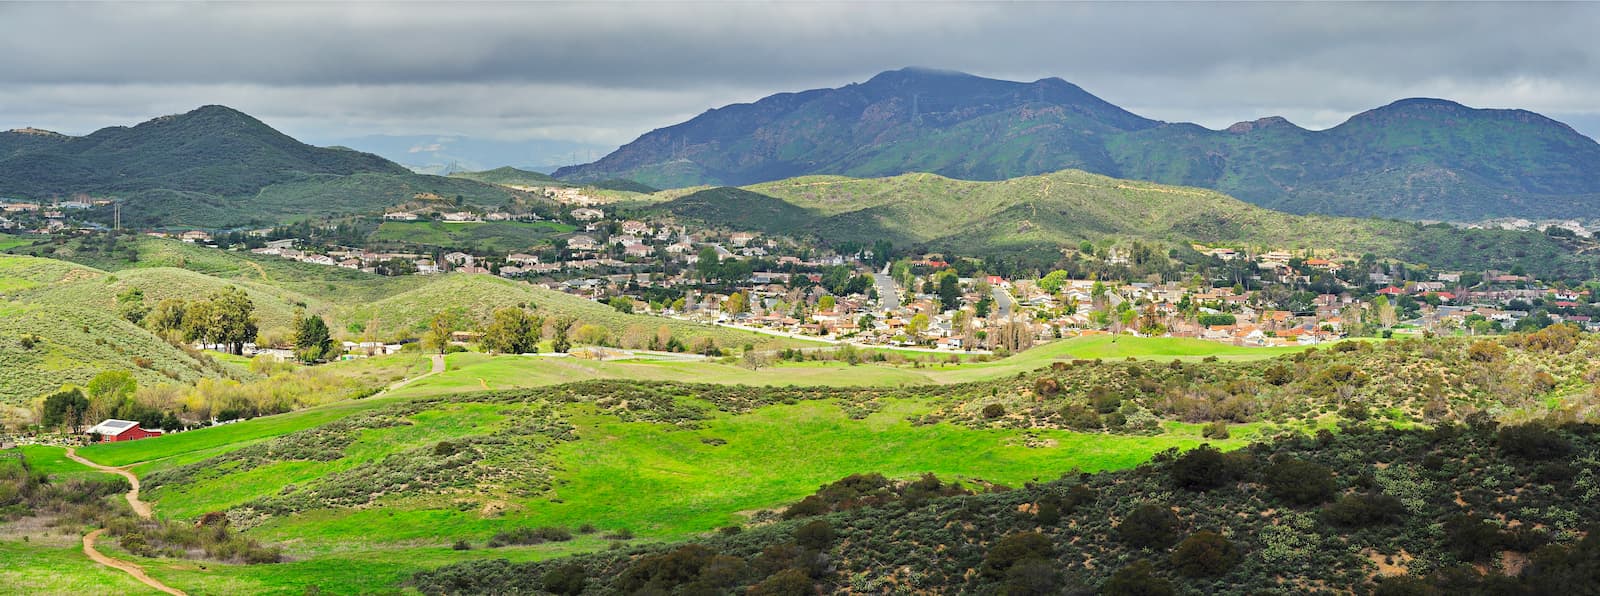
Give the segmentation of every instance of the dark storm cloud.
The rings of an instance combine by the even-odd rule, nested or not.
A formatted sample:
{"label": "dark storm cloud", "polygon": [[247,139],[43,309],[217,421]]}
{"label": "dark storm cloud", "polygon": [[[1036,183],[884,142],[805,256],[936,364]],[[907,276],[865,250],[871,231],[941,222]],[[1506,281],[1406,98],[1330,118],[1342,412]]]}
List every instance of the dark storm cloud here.
{"label": "dark storm cloud", "polygon": [[612,145],[715,106],[784,91],[840,85],[905,65],[925,65],[1017,80],[1059,76],[1148,117],[1220,125],[1277,113],[1309,127],[1330,127],[1355,112],[1410,95],[1442,96],[1485,107],[1520,107],[1594,123],[1600,47],[1588,42],[1600,6],[1581,4],[854,4],[651,3],[560,4],[1,4],[0,126],[32,124],[79,132],[209,103],[228,103],[299,135],[326,138],[353,134],[438,132],[510,138],[557,138]]}

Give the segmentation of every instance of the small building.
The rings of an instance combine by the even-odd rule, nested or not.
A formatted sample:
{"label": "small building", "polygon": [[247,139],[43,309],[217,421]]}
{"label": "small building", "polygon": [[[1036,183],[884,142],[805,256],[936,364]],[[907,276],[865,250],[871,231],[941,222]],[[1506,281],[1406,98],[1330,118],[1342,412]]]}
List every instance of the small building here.
{"label": "small building", "polygon": [[97,442],[118,442],[134,440],[163,435],[162,430],[148,430],[141,428],[138,422],[113,419],[108,419],[89,429],[88,434],[94,435]]}
{"label": "small building", "polygon": [[592,221],[601,219],[605,216],[603,210],[585,207],[572,210],[570,215],[575,219],[581,221]]}

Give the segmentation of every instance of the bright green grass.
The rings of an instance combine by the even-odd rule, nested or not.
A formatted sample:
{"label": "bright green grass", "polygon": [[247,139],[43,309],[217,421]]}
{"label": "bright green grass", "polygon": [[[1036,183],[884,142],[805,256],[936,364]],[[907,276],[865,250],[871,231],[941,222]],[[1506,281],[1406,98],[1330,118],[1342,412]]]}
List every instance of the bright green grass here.
{"label": "bright green grass", "polygon": [[22,454],[29,467],[34,470],[43,472],[57,478],[80,476],[89,476],[103,473],[67,458],[65,448],[56,446],[36,445],[25,445],[17,448]]}
{"label": "bright green grass", "polygon": [[471,353],[460,353],[447,356],[448,368],[446,372],[416,382],[396,392],[397,395],[428,395],[496,389],[525,388],[600,378],[772,386],[777,385],[884,386],[935,383],[930,374],[936,368],[918,369],[880,365],[850,366],[842,363],[824,362],[787,363],[754,370],[710,361],[627,360],[603,362],[583,359],[519,356],[493,356]]}
{"label": "bright green grass", "polygon": [[153,591],[122,572],[98,565],[85,556],[75,537],[52,537],[47,544],[34,535],[26,542],[7,536],[0,539],[0,592],[11,594],[50,595],[111,594],[145,594]]}
{"label": "bright green grass", "polygon": [[[1014,485],[1035,479],[1049,479],[1074,470],[1092,471],[1130,467],[1169,447],[1189,448],[1201,443],[1196,429],[1177,429],[1174,436],[1143,437],[1040,431],[1034,435],[1045,447],[1027,447],[1024,432],[1010,429],[973,429],[954,425],[912,426],[905,418],[928,411],[930,404],[898,400],[863,420],[851,420],[835,403],[814,402],[766,407],[744,415],[723,415],[709,421],[704,429],[686,431],[662,424],[623,421],[579,405],[572,409],[580,440],[557,446],[551,454],[559,464],[555,496],[511,500],[511,510],[501,518],[484,518],[477,510],[452,507],[449,498],[417,496],[386,499],[383,507],[315,511],[270,523],[255,532],[270,540],[300,540],[310,549],[356,541],[447,544],[460,537],[480,541],[499,529],[517,525],[556,525],[575,527],[589,522],[606,530],[628,529],[648,538],[676,538],[739,522],[739,513],[787,505],[816,490],[818,486],[854,473],[877,472],[901,479],[931,472],[948,479],[976,479]],[[1249,429],[1240,427],[1240,438],[1217,442],[1229,446],[1241,444]],[[311,472],[285,465],[278,476]],[[716,447],[701,440],[714,438],[728,442]],[[374,527],[384,527],[382,538],[371,535]]]}
{"label": "bright green grass", "polygon": [[985,363],[939,364],[917,367],[871,363],[853,366],[839,362],[781,363],[756,370],[710,361],[650,361],[640,360],[600,362],[573,358],[507,356],[493,357],[482,354],[455,354],[448,356],[448,371],[413,384],[397,392],[402,395],[426,395],[484,390],[533,387],[597,378],[637,380],[670,380],[725,384],[764,385],[888,386],[989,380],[1049,366],[1052,362],[1076,359],[1119,359],[1128,358],[1197,360],[1214,356],[1221,360],[1241,361],[1268,358],[1301,351],[1303,347],[1269,348],[1239,347],[1196,339],[1122,337],[1113,343],[1110,336],[1088,336],[1049,343],[1001,360]]}
{"label": "bright green grass", "polygon": [[41,237],[19,236],[7,234],[0,234],[0,251],[2,251],[19,246],[24,246],[32,243]]}

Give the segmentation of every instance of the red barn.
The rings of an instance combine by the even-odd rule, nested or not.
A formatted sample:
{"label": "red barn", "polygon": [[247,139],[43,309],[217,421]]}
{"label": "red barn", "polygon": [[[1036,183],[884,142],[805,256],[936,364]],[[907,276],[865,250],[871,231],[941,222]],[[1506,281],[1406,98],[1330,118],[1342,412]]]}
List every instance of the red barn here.
{"label": "red barn", "polygon": [[134,440],[163,435],[161,430],[148,430],[141,428],[138,422],[112,419],[108,419],[88,430],[89,434],[96,435],[98,442],[117,442]]}

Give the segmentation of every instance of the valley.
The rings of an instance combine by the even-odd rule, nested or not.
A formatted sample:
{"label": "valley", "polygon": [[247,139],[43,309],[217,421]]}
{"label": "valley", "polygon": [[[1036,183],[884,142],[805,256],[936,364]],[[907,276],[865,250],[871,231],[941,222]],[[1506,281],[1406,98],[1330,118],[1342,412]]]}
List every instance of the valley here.
{"label": "valley", "polygon": [[1076,3],[160,3],[6,5],[0,70],[0,340],[0,594],[740,596],[1547,595],[1600,593],[1600,145],[1591,101],[1600,5]]}

